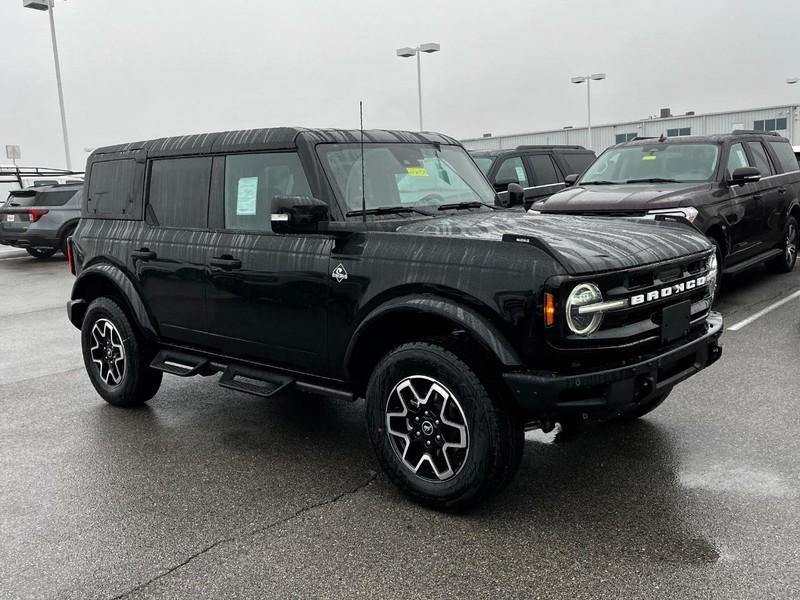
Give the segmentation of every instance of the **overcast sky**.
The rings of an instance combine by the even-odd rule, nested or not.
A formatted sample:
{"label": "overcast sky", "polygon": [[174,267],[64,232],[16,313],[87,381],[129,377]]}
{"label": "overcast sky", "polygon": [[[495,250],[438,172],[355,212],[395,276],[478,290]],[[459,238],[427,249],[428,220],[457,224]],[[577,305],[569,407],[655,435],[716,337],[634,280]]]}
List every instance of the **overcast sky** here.
{"label": "overcast sky", "polygon": [[[345,2],[296,0],[56,0],[55,12],[74,165],[85,163],[85,147],[177,134],[282,125],[358,127],[358,100],[365,101],[365,126],[372,128],[416,129],[417,118],[415,61],[396,57],[395,48],[432,41],[443,45],[440,53],[422,56],[425,127],[462,138],[586,124],[585,87],[569,84],[569,76],[604,71],[609,78],[592,86],[594,124],[645,117],[669,106],[675,114],[691,110],[703,112],[800,102],[800,86],[786,86],[786,76],[800,76],[800,2],[793,0],[679,0],[643,1],[611,0],[349,0]],[[23,0],[1,0],[0,7],[0,152],[5,144],[21,144],[24,164],[60,166],[64,163],[47,13],[22,8]]]}

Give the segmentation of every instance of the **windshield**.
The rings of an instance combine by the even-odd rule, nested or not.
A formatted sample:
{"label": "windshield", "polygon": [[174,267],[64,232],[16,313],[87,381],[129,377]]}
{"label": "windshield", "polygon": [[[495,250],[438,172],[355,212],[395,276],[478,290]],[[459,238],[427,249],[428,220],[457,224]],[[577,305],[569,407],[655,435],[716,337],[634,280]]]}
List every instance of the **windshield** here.
{"label": "windshield", "polygon": [[[369,143],[364,145],[365,185],[366,210],[387,207],[414,208],[435,207],[458,203],[479,202],[494,204],[494,191],[463,148],[458,146],[431,144]],[[348,212],[362,210],[361,148],[359,144],[319,144],[317,149],[325,170],[334,185],[335,193]]]}
{"label": "windshield", "polygon": [[701,182],[710,180],[715,174],[719,156],[719,146],[714,144],[692,143],[655,143],[608,149],[592,164],[581,179],[580,184],[603,183],[630,183],[651,181]]}

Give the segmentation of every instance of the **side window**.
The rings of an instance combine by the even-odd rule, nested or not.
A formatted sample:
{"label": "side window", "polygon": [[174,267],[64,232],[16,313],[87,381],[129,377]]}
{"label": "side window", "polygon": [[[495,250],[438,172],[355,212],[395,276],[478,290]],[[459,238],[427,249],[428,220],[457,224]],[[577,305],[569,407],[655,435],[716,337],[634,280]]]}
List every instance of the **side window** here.
{"label": "side window", "polygon": [[500,166],[494,178],[495,184],[512,181],[517,181],[521,186],[525,187],[529,186],[528,178],[524,166],[523,162],[521,157],[513,157],[504,160]]}
{"label": "side window", "polygon": [[293,153],[245,154],[227,156],[225,160],[225,229],[264,232],[271,232],[271,206],[273,197],[286,196],[312,196],[311,191],[298,155]]}
{"label": "side window", "polygon": [[787,141],[770,141],[769,144],[775,153],[778,159],[783,172],[798,171],[798,162],[790,145]]}
{"label": "side window", "polygon": [[736,143],[730,147],[727,165],[728,174],[732,174],[736,168],[745,167],[750,166],[743,146],[741,143]]}
{"label": "side window", "polygon": [[765,149],[760,142],[747,142],[748,148],[754,160],[755,164],[754,166],[758,169],[762,176],[768,176],[774,173]]}
{"label": "side window", "polygon": [[561,177],[552,159],[549,155],[531,155],[530,159],[533,172],[534,185],[539,186],[563,182],[563,177]]}
{"label": "side window", "polygon": [[149,207],[159,226],[199,229],[206,228],[208,220],[208,204],[212,157],[200,157],[169,159],[158,159],[151,162],[150,180],[148,200]]}
{"label": "side window", "polygon": [[141,218],[141,206],[143,170],[142,165],[138,164],[132,159],[121,159],[108,161],[94,162],[90,168],[86,201],[86,215],[93,218],[134,219]]}

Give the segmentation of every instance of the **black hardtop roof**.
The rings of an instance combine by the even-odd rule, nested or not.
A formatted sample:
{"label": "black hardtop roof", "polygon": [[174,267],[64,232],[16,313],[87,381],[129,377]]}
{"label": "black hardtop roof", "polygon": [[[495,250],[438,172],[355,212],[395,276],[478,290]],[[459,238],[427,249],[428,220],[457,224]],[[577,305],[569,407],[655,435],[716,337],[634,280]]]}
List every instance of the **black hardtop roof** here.
{"label": "black hardtop roof", "polygon": [[[292,148],[305,144],[312,145],[319,143],[359,143],[361,138],[361,130],[325,129],[315,129],[295,127],[267,128],[243,130],[176,136],[108,146],[96,149],[92,156],[96,158],[100,155],[144,151],[149,156],[161,156],[243,151],[267,149]],[[433,132],[419,132],[384,130],[364,130],[364,143],[435,143],[461,145],[455,138]]]}
{"label": "black hardtop roof", "polygon": [[760,137],[769,138],[770,141],[789,141],[775,132],[769,132],[750,130],[736,130],[728,134],[665,137],[663,142],[660,141],[661,137],[644,137],[614,145],[613,147],[644,146],[661,143],[709,143],[720,144],[730,140],[747,138]]}
{"label": "black hardtop roof", "polygon": [[568,145],[520,145],[514,148],[482,150],[469,150],[471,155],[479,157],[495,157],[507,154],[521,151],[544,150],[575,151],[585,153],[592,153],[592,151],[580,145]]}

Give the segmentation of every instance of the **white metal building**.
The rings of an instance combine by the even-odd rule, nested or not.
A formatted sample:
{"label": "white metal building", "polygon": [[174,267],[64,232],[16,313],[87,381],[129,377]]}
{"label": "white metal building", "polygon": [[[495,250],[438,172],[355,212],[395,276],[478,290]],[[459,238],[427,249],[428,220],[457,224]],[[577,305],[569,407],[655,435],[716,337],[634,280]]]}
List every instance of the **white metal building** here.
{"label": "white metal building", "polygon": [[[778,132],[789,139],[793,145],[800,145],[800,105],[786,105],[747,110],[700,114],[670,115],[668,108],[661,111],[669,116],[648,118],[620,123],[592,126],[593,149],[599,152],[611,145],[629,140],[635,137],[659,137],[662,133],[668,136],[705,135],[729,133],[737,129],[752,129]],[[527,144],[574,144],[590,147],[586,126],[510,135],[492,136],[462,140],[466,148],[472,150],[505,149]]]}

